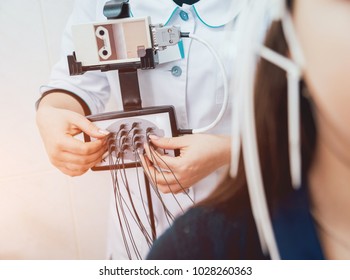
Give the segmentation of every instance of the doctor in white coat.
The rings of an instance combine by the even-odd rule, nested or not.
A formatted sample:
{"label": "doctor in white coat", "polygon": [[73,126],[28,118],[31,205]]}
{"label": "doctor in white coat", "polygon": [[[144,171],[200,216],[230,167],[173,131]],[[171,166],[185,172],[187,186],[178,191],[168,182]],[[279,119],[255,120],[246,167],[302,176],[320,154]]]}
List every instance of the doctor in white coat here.
{"label": "doctor in white coat", "polygon": [[[115,71],[105,72],[92,71],[80,76],[69,76],[66,57],[74,51],[71,30],[71,25],[106,20],[103,14],[103,8],[106,1],[100,0],[76,0],[74,10],[68,22],[63,38],[61,59],[53,68],[50,81],[41,88],[41,97],[37,104],[37,123],[46,149],[52,164],[66,174],[72,176],[81,175],[101,160],[106,133],[88,121],[84,115],[102,112],[111,94],[120,96],[118,76]],[[175,107],[178,126],[182,128],[199,128],[207,125],[215,119],[221,109],[223,100],[223,80],[217,63],[206,47],[190,39],[183,39],[178,48],[178,57],[163,62],[153,70],[139,71],[139,82],[143,106],[171,105]],[[189,1],[155,0],[129,0],[132,16],[150,16],[153,23],[161,23],[167,25],[179,25],[182,31],[192,33],[208,42],[217,50],[220,57],[225,64],[228,77],[232,77],[231,68],[234,62],[233,55],[235,50],[226,48],[227,34],[234,33],[234,22],[243,7],[245,0],[220,1],[216,0],[201,0],[191,5]],[[230,116],[231,110],[230,105],[221,122],[206,134],[189,135],[171,138],[152,139],[152,143],[157,146],[170,149],[180,149],[180,156],[168,163],[189,195],[195,202],[203,199],[212,191],[220,179],[222,168],[230,162]],[[106,258],[123,259],[129,258],[120,236],[111,236],[109,254]],[[154,209],[157,231],[159,235],[170,225],[164,216],[162,204],[155,202]],[[170,184],[185,210],[192,205],[174,180]],[[135,234],[141,256],[145,256],[149,248],[135,226]],[[82,131],[100,140],[87,143],[82,142],[73,137]],[[162,176],[155,176],[162,192],[170,191],[163,187]],[[165,199],[168,207],[172,208],[175,200]],[[181,214],[180,210],[174,207],[176,214]],[[229,25],[231,32],[225,32]],[[189,3],[181,6],[181,2]],[[132,254],[131,258],[137,258]]]}

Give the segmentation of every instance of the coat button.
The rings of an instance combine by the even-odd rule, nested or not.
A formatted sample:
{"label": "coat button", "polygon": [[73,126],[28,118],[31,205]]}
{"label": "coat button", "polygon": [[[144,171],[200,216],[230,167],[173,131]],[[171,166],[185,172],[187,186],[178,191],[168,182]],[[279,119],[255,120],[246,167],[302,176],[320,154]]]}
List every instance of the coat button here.
{"label": "coat button", "polygon": [[178,66],[174,66],[173,68],[172,66],[171,72],[173,76],[178,77],[182,75],[182,69]]}
{"label": "coat button", "polygon": [[189,17],[187,13],[185,11],[181,11],[180,14],[181,19],[185,21],[188,21]]}

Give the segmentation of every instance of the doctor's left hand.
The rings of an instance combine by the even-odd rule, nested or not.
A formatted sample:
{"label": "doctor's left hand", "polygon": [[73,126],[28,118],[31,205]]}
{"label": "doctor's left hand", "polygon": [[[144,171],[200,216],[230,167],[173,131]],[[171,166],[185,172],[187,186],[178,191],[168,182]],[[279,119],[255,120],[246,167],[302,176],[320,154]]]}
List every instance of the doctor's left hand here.
{"label": "doctor's left hand", "polygon": [[[36,121],[45,147],[50,160],[53,165],[65,174],[72,176],[78,176],[83,174],[93,166],[100,162],[104,154],[107,149],[106,144],[106,135],[109,133],[100,129],[93,124],[83,115],[84,111],[79,102],[74,98],[66,94],[57,92],[49,94],[42,99],[37,110]],[[88,135],[97,139],[96,141],[86,142],[73,137],[83,131]]]}
{"label": "doctor's left hand", "polygon": [[[183,191],[207,176],[214,171],[230,162],[230,137],[226,136],[203,134],[194,134],[171,138],[159,138],[153,135],[150,135],[151,145],[145,145],[145,155],[141,157],[145,172],[153,183],[162,193],[178,193]],[[172,150],[177,149],[180,151],[180,155],[176,157],[164,155],[154,150],[158,148]]]}

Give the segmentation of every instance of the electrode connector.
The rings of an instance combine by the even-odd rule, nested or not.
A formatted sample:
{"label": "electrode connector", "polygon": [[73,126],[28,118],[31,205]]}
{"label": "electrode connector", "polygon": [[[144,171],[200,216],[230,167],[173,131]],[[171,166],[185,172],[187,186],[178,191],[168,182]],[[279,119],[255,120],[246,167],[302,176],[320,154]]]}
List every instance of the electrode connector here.
{"label": "electrode connector", "polygon": [[167,48],[167,46],[170,46],[175,45],[180,41],[181,37],[181,32],[180,27],[174,26],[163,26],[162,24],[159,24],[155,25],[150,25],[152,36],[153,42],[153,46],[155,50],[163,50]]}

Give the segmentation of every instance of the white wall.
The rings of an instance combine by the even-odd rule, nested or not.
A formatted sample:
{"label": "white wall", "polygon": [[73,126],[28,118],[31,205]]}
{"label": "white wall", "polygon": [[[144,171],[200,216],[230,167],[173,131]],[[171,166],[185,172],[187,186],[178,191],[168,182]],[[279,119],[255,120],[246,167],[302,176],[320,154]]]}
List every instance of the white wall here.
{"label": "white wall", "polygon": [[0,0],[0,79],[1,85],[0,94],[1,98],[0,105],[0,225],[0,259],[101,259],[106,257],[106,240],[111,186],[108,174],[90,172],[80,178],[71,178],[64,175],[50,165],[35,124],[35,113],[34,104],[39,95],[38,88],[48,80],[50,69],[58,57],[61,34],[66,20],[72,8],[74,0]]}

